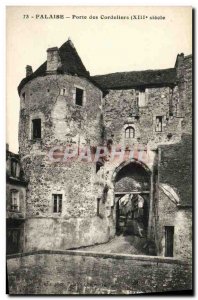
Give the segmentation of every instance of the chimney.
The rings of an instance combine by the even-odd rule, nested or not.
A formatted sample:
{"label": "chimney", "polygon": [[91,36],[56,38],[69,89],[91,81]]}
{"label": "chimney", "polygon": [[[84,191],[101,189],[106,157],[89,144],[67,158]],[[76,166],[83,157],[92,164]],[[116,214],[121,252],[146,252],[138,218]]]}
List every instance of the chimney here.
{"label": "chimney", "polygon": [[10,144],[6,143],[6,151],[9,151],[9,145]]}
{"label": "chimney", "polygon": [[184,59],[184,53],[180,53],[182,54],[178,54],[176,60],[175,65],[176,69],[178,66],[179,68],[182,63]]}
{"label": "chimney", "polygon": [[182,70],[184,58],[184,53],[180,53],[182,54],[178,54],[176,59],[175,66],[178,79],[181,75],[182,77]]}
{"label": "chimney", "polygon": [[27,65],[26,68],[26,77],[30,76],[33,72],[32,67],[33,66]]}
{"label": "chimney", "polygon": [[60,70],[61,65],[61,61],[59,53],[58,47],[55,47],[47,49],[47,73],[56,73],[59,68]]}

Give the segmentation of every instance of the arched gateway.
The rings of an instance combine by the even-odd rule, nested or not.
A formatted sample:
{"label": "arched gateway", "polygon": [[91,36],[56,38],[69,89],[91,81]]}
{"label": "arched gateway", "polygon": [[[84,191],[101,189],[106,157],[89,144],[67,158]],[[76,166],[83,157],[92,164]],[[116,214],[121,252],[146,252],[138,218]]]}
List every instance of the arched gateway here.
{"label": "arched gateway", "polygon": [[126,162],[123,162],[120,166],[116,168],[113,174],[114,192],[115,199],[116,219],[116,234],[134,235],[142,237],[146,237],[149,236],[150,228],[149,229],[150,223],[149,216],[152,198],[152,173],[150,169],[143,163],[134,159]]}

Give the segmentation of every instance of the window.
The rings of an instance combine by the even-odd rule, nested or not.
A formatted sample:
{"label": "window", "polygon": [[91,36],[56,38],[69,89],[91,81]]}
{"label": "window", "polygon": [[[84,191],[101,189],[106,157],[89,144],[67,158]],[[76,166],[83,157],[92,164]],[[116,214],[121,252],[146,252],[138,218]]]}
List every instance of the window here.
{"label": "window", "polygon": [[25,100],[26,94],[24,93],[26,92],[22,93],[22,99]]}
{"label": "window", "polygon": [[96,164],[96,174],[98,172],[103,165],[101,162],[97,161]]}
{"label": "window", "polygon": [[130,126],[126,128],[125,131],[125,138],[134,138],[135,136],[135,131],[133,127]]}
{"label": "window", "polygon": [[11,159],[11,176],[16,177],[17,169],[17,161],[13,159]]}
{"label": "window", "polygon": [[165,257],[173,257],[174,241],[174,226],[165,226]]}
{"label": "window", "polygon": [[16,190],[11,190],[11,210],[16,211],[20,210],[19,209],[19,192]]}
{"label": "window", "polygon": [[56,213],[61,213],[62,211],[62,194],[53,194],[53,212]]}
{"label": "window", "polygon": [[97,198],[97,216],[99,216],[100,212],[100,198]]}
{"label": "window", "polygon": [[32,137],[33,139],[37,139],[41,138],[41,119],[33,119],[32,122]]}
{"label": "window", "polygon": [[156,117],[155,130],[157,132],[162,132],[162,116],[158,116]]}
{"label": "window", "polygon": [[78,88],[76,88],[76,100],[75,98],[76,102],[76,105],[83,106],[83,93],[84,91],[82,89]]}
{"label": "window", "polygon": [[173,89],[169,89],[169,116],[173,116],[175,112],[175,110],[173,102]]}
{"label": "window", "polygon": [[146,105],[145,91],[140,91],[139,96],[139,107],[145,107]]}
{"label": "window", "polygon": [[62,88],[60,94],[61,95],[65,96],[66,94],[67,96],[67,92],[66,88]]}
{"label": "window", "polygon": [[143,107],[146,106],[145,90],[143,89],[139,90],[140,91],[136,90],[135,104],[139,107]]}

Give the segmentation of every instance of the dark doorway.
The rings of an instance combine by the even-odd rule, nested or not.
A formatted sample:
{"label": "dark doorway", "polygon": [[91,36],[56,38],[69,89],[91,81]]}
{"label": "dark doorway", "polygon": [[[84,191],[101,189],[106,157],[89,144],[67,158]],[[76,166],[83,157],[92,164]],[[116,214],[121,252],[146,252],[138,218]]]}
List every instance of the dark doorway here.
{"label": "dark doorway", "polygon": [[7,230],[7,241],[6,250],[7,254],[12,254],[21,252],[20,251],[20,234],[21,230],[18,228],[10,228],[8,229]]}
{"label": "dark doorway", "polygon": [[165,226],[165,256],[168,257],[173,257],[174,241],[174,226]]}
{"label": "dark doorway", "polygon": [[6,253],[9,254],[21,253],[23,250],[23,242],[24,228],[24,221],[23,219],[19,220],[21,219],[14,220],[16,219],[7,219],[6,222]]}

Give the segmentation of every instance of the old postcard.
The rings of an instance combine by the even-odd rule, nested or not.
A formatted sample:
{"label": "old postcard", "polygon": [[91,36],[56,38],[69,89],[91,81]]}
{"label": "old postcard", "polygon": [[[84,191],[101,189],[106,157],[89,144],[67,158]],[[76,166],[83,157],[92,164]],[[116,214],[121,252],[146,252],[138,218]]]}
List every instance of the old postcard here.
{"label": "old postcard", "polygon": [[126,295],[160,293],[192,293],[192,225],[192,72],[192,7],[131,7],[9,6],[7,10],[7,103],[6,186],[6,226],[8,294],[15,295]]}

